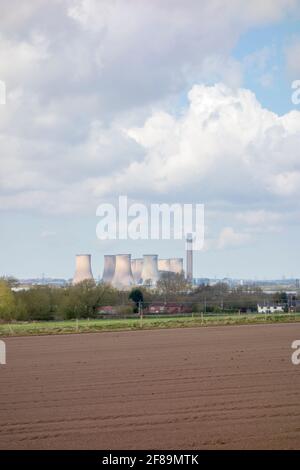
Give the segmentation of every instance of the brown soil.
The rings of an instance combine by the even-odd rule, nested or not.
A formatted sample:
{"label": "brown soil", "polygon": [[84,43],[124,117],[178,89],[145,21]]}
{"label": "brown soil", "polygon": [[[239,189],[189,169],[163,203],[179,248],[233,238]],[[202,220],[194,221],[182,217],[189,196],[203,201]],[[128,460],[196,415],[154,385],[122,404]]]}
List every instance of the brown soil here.
{"label": "brown soil", "polygon": [[233,326],[186,329],[178,329],[37,337],[7,338],[7,366],[0,366],[0,449],[193,449],[300,448],[300,367],[291,364],[291,341],[300,338],[300,324],[275,324],[271,325]]}

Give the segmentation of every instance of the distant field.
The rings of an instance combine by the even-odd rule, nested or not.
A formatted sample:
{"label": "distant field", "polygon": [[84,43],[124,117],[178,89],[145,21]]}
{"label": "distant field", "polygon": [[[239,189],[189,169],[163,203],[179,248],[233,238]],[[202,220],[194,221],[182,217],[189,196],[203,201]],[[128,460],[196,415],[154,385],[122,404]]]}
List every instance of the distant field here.
{"label": "distant field", "polygon": [[292,313],[294,314],[266,315],[262,314],[234,315],[203,315],[179,317],[157,317],[138,319],[106,319],[80,320],[41,322],[32,322],[0,324],[0,336],[16,336],[39,335],[70,334],[106,331],[123,330],[158,329],[159,328],[183,328],[199,326],[229,325],[286,322],[296,322],[300,321],[300,313]]}

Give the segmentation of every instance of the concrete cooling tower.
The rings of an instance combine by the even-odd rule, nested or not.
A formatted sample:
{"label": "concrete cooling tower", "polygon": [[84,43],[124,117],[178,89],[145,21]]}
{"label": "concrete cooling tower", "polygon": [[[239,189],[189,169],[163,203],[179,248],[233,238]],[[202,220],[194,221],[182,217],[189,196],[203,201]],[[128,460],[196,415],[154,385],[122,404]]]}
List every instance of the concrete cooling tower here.
{"label": "concrete cooling tower", "polygon": [[142,280],[143,284],[157,285],[156,284],[159,279],[158,262],[158,255],[144,255],[143,258]]}
{"label": "concrete cooling tower", "polygon": [[93,276],[91,268],[91,255],[89,254],[84,254],[80,255],[76,255],[76,267],[73,282],[74,285],[79,283],[85,280],[93,280]]}
{"label": "concrete cooling tower", "polygon": [[125,290],[131,287],[134,283],[131,267],[131,254],[118,254],[115,258],[115,272],[112,281],[113,286],[118,289]]}
{"label": "concrete cooling tower", "polygon": [[175,273],[180,274],[183,272],[183,258],[173,258],[171,259],[170,260],[170,271]]}
{"label": "concrete cooling tower", "polygon": [[134,282],[138,284],[141,283],[142,277],[143,259],[139,258],[140,259],[134,259],[131,261],[131,265]]}
{"label": "concrete cooling tower", "polygon": [[159,271],[170,272],[170,260],[168,259],[159,259],[158,262],[158,269]]}
{"label": "concrete cooling tower", "polygon": [[115,255],[104,255],[104,267],[102,281],[109,284],[111,283],[115,272],[115,267],[116,259]]}

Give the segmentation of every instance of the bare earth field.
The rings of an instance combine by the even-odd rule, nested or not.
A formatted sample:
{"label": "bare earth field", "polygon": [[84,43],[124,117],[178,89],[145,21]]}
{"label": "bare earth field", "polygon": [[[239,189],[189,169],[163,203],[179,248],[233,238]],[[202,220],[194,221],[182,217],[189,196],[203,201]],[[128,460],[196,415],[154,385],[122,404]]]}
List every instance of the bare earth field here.
{"label": "bare earth field", "polygon": [[300,449],[300,367],[291,364],[291,341],[300,338],[300,324],[285,324],[257,325],[137,331],[129,331],[75,335],[19,337],[7,338],[7,366],[0,366],[0,449],[228,449],[268,448]]}

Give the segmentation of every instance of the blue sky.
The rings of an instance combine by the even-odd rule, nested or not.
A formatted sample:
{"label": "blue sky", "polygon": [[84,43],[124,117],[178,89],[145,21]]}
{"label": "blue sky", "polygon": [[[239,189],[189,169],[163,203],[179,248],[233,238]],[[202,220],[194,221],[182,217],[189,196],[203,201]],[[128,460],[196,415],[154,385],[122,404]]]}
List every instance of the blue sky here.
{"label": "blue sky", "polygon": [[4,3],[0,21],[0,79],[6,83],[6,105],[0,105],[0,138],[1,144],[0,193],[1,229],[0,274],[21,277],[49,276],[72,278],[76,253],[91,253],[95,278],[101,275],[104,254],[125,252],[139,258],[143,253],[156,252],[162,257],[184,256],[184,241],[99,241],[96,236],[96,209],[99,204],[114,201],[122,194],[140,203],[205,203],[205,248],[195,255],[195,277],[279,278],[283,276],[300,277],[298,242],[300,235],[298,199],[300,184],[300,106],[291,102],[291,82],[300,79],[300,2],[296,0],[253,1],[247,4],[242,0],[230,3],[221,0],[148,2],[77,0],[27,2],[21,7],[14,1]]}
{"label": "blue sky", "polygon": [[[285,54],[285,50],[293,40],[300,40],[300,25],[299,18],[289,14],[287,19],[276,24],[262,27],[254,28],[242,35],[232,53],[237,60],[242,61],[247,56],[265,48],[270,48],[270,56],[265,71],[274,75],[273,83],[268,86],[262,86],[259,80],[259,72],[256,68],[248,69],[244,77],[244,86],[254,91],[258,99],[263,106],[279,114],[283,114],[295,108],[290,98],[291,94],[291,77],[286,67]],[[294,60],[297,61],[297,56]]]}

